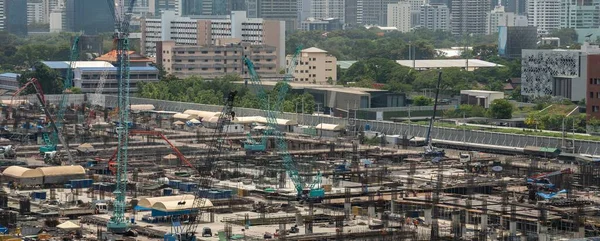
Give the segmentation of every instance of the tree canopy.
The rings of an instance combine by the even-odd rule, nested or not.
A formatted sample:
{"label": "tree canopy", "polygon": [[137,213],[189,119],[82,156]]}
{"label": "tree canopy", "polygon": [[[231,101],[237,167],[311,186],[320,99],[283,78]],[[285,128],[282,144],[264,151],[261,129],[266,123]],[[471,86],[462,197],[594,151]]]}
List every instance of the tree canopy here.
{"label": "tree canopy", "polygon": [[489,113],[490,111],[490,117],[491,117],[495,119],[508,119],[512,118],[513,106],[508,100],[502,99],[497,99],[491,102]]}
{"label": "tree canopy", "polygon": [[[235,90],[239,91],[234,103],[234,107],[239,107],[261,109],[261,100],[244,85],[233,83],[243,81],[238,75],[228,75],[212,80],[205,80],[199,77],[191,77],[183,79],[178,79],[172,76],[155,83],[139,83],[139,97],[173,101],[190,102],[203,104],[222,105],[224,102],[224,98],[230,91]],[[314,97],[309,94],[296,94],[288,93],[285,98],[281,106],[281,111],[288,112],[294,112],[313,113],[315,104]],[[277,94],[284,83],[280,83],[272,90],[267,92],[269,105],[272,109],[277,98]],[[304,110],[300,106],[297,107],[296,103],[304,103]]]}

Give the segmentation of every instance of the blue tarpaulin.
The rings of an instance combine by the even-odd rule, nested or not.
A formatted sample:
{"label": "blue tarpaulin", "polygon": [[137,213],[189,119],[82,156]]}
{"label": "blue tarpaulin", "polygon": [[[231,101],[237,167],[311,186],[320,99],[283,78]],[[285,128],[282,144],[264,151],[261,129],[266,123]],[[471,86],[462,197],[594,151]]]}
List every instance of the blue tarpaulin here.
{"label": "blue tarpaulin", "polygon": [[149,211],[153,209],[144,207],[138,205],[138,206],[135,207],[134,210],[139,211]]}
{"label": "blue tarpaulin", "polygon": [[0,225],[0,233],[4,234],[8,234],[8,228],[5,227]]}

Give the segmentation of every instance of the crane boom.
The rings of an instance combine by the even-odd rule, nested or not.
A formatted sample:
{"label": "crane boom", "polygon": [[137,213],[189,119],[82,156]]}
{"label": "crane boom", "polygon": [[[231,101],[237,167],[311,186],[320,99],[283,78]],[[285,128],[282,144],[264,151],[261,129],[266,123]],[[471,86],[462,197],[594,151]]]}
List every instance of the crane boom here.
{"label": "crane boom", "polygon": [[[205,174],[210,171],[213,166],[212,164],[216,162],[222,153],[222,144],[223,142],[220,137],[223,132],[225,126],[231,123],[236,114],[233,111],[233,107],[237,91],[232,91],[227,94],[224,106],[218,118],[216,127],[211,140],[211,144],[205,160],[208,164],[208,168],[204,168],[203,166],[198,166],[197,169],[198,173]],[[175,236],[176,239],[180,241],[195,241],[196,239],[195,232],[199,224],[199,218],[201,214],[201,210],[204,206],[206,199],[200,196],[198,191],[196,191],[188,222],[182,225],[178,216],[172,223],[172,233],[167,235]],[[199,182],[200,186],[207,186]]]}
{"label": "crane boom", "polygon": [[571,174],[573,173],[571,169],[569,168],[568,168],[561,170],[552,172],[544,173],[532,176],[531,179],[538,179],[547,178],[558,175],[565,174]]}
{"label": "crane boom", "polygon": [[[277,131],[273,133],[277,126],[276,111],[269,108],[269,104],[264,89],[252,62],[247,57],[244,60],[251,77],[251,84],[256,87],[258,97],[261,101],[261,106],[265,113],[269,127],[265,129],[265,136],[275,134],[278,153],[282,157],[284,166],[289,177],[292,181],[298,194],[298,198],[307,199],[319,200],[325,195],[322,189],[316,187],[320,182],[320,172],[315,179],[315,182],[309,186],[300,178],[299,173],[295,165],[295,163],[287,149],[287,144],[281,132]],[[279,90],[277,103],[275,104],[276,108],[281,106],[287,92],[288,84],[286,83]],[[300,52],[300,47],[296,51],[288,68],[292,74]],[[309,193],[305,193],[305,188],[309,188]],[[286,73],[286,77],[290,75],[290,73]],[[284,82],[288,80],[288,78],[284,78]]]}

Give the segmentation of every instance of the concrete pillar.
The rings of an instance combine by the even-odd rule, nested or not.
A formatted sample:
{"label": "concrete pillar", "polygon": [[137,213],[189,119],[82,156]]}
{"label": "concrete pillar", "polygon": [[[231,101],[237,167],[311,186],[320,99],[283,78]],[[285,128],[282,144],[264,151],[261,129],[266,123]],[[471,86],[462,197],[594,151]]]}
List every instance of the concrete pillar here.
{"label": "concrete pillar", "polygon": [[280,223],[279,226],[279,231],[280,237],[285,236],[286,224],[284,223]]}
{"label": "concrete pillar", "polygon": [[296,218],[295,225],[299,226],[299,227],[303,225],[303,218],[301,214],[302,213],[296,213],[295,218]]}
{"label": "concrete pillar", "polygon": [[430,208],[424,210],[424,220],[425,224],[426,224],[430,225],[432,222],[432,209]]}
{"label": "concrete pillar", "polygon": [[390,209],[391,213],[394,213],[392,214],[396,213],[396,200],[393,200],[393,198],[390,202]]}
{"label": "concrete pillar", "polygon": [[577,238],[585,238],[585,228],[584,226],[580,226],[578,229]]}
{"label": "concrete pillar", "polygon": [[452,232],[454,235],[454,237],[461,237],[462,235],[461,225],[460,220],[460,211],[456,210],[454,210],[451,214],[451,222]]}
{"label": "concrete pillar", "polygon": [[368,208],[368,214],[370,218],[371,216],[371,218],[375,216],[375,207],[370,205]]}
{"label": "concrete pillar", "polygon": [[509,227],[510,235],[514,237],[515,235],[516,237],[517,231],[517,224],[515,220],[510,220],[509,223]]}
{"label": "concrete pillar", "polygon": [[482,232],[486,232],[488,227],[488,215],[486,214],[481,214],[481,224],[480,222],[481,230]]}
{"label": "concrete pillar", "polygon": [[350,218],[351,214],[351,210],[352,212],[351,207],[352,207],[351,203],[344,203],[344,209],[345,213],[347,216],[347,218]]}
{"label": "concrete pillar", "polygon": [[538,222],[537,226],[538,240],[539,241],[546,241],[550,240],[548,238],[547,229],[548,229],[542,222]]}

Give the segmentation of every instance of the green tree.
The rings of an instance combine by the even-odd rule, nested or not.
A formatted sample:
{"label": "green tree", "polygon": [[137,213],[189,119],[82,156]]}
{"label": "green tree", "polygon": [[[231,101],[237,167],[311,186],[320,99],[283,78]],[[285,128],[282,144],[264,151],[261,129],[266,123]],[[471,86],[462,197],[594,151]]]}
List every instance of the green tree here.
{"label": "green tree", "polygon": [[508,100],[502,99],[497,99],[491,102],[489,113],[490,111],[490,117],[496,119],[508,119],[512,118],[512,114],[514,106]]}
{"label": "green tree", "polygon": [[81,89],[82,88],[76,87],[71,87],[69,90],[70,93],[75,94],[81,94],[83,93]]}
{"label": "green tree", "polygon": [[[44,94],[61,94],[63,91],[63,87],[62,78],[57,71],[54,70],[41,63],[35,63],[33,70],[27,71],[22,74],[19,78],[19,83],[22,85],[26,83],[30,78],[36,78],[39,82],[43,90]],[[33,88],[29,88],[24,93],[34,93]]]}
{"label": "green tree", "polygon": [[412,105],[415,106],[429,106],[433,105],[433,99],[423,96],[419,95],[421,96],[415,96],[412,100]]}
{"label": "green tree", "polygon": [[561,45],[570,45],[577,42],[578,38],[578,36],[574,28],[561,28],[559,29],[554,30],[548,35],[551,37],[557,37],[560,39]]}

